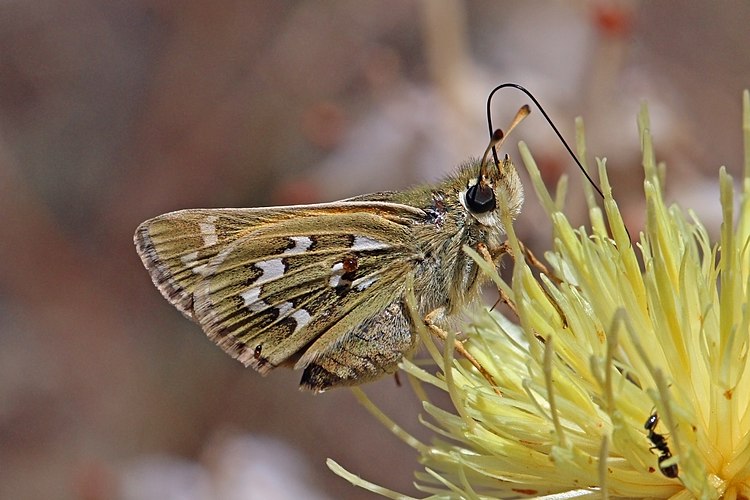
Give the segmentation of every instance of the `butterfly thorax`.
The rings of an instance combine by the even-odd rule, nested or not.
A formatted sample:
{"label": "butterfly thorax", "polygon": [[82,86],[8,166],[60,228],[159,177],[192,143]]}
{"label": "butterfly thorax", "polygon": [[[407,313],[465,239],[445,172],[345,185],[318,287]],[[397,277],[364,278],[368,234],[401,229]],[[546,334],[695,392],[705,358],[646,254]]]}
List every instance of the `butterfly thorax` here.
{"label": "butterfly thorax", "polygon": [[503,199],[494,210],[481,214],[475,214],[467,206],[465,199],[467,189],[476,179],[479,169],[479,161],[471,161],[462,166],[456,174],[447,178],[439,184],[418,187],[395,195],[393,200],[421,208],[426,214],[424,221],[413,229],[416,267],[414,278],[420,306],[420,313],[424,314],[438,308],[443,308],[447,317],[456,314],[468,303],[477,298],[484,279],[476,263],[463,250],[464,245],[476,250],[480,243],[485,244],[491,255],[496,255],[504,242],[505,234],[501,213],[502,207],[506,205],[513,219],[519,214],[523,198],[522,186],[512,163],[506,159],[497,170],[500,174],[494,179],[496,196]]}

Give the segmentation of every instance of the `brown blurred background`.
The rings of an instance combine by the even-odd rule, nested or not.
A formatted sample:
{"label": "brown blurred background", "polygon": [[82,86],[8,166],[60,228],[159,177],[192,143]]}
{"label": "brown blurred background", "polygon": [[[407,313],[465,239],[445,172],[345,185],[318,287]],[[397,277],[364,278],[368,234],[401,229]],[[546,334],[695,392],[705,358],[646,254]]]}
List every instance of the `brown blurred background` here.
{"label": "brown blurred background", "polygon": [[[269,205],[328,200],[437,179],[467,157],[481,155],[487,141],[484,107],[488,90],[500,83],[513,80],[531,89],[571,141],[573,116],[585,117],[590,157],[607,155],[617,198],[635,235],[641,225],[641,173],[635,119],[641,100],[648,100],[659,158],[668,161],[668,197],[696,210],[715,231],[719,214],[716,173],[722,163],[737,177],[741,163],[740,92],[750,84],[750,3],[738,1],[714,3],[662,1],[495,2],[491,1],[183,1],[6,0],[0,3],[0,498],[140,499],[371,498],[327,471],[326,456],[376,483],[414,495],[415,453],[374,420],[345,389],[316,396],[296,390],[300,373],[280,370],[264,378],[227,357],[158,295],[131,244],[133,230],[144,219],[179,208]],[[571,210],[580,212],[580,176],[537,111],[521,126],[511,142],[526,140],[552,183],[563,171],[571,175]],[[429,440],[416,419],[422,408],[409,389],[388,377],[364,389],[407,429]],[[532,192],[517,226],[522,238],[543,250],[547,230]],[[504,126],[525,97],[507,90],[495,96],[495,126]]]}

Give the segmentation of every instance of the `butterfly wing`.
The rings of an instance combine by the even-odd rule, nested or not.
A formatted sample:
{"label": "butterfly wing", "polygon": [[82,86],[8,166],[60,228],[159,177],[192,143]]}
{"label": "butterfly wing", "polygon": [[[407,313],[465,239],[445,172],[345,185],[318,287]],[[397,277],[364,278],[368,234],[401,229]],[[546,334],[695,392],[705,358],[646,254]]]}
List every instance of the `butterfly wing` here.
{"label": "butterfly wing", "polygon": [[[139,253],[155,284],[166,298],[187,316],[200,324],[209,337],[232,356],[264,373],[284,362],[299,361],[296,368],[304,368],[324,357],[330,365],[333,354],[340,345],[351,344],[353,332],[361,340],[368,335],[362,325],[369,325],[371,331],[399,329],[399,335],[404,335],[405,321],[388,312],[403,295],[402,283],[413,270],[419,251],[409,228],[426,220],[426,215],[421,209],[384,201],[345,201],[329,204],[261,209],[221,209],[187,210],[166,214],[145,222],[136,230],[135,241]],[[407,340],[394,341],[390,349],[403,350]]]}

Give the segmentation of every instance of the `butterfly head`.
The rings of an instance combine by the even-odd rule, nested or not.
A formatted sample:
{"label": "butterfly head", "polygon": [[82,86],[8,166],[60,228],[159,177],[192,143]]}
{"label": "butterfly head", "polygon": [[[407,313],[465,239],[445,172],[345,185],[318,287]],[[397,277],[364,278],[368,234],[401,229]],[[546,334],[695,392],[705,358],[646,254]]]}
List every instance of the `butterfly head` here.
{"label": "butterfly head", "polygon": [[490,154],[494,148],[502,143],[505,137],[501,129],[496,129],[479,165],[479,171],[476,177],[472,176],[468,181],[465,190],[460,195],[461,204],[480,225],[493,229],[499,229],[499,233],[504,233],[501,212],[503,206],[507,207],[513,220],[519,214],[523,200],[523,192],[522,185],[513,163],[507,155],[500,161],[492,160]]}
{"label": "butterfly head", "polygon": [[493,147],[501,142],[504,136],[502,130],[498,129],[493,133],[490,144],[485,152],[481,163],[479,175],[467,188],[464,198],[467,209],[476,214],[480,214],[493,211],[497,206],[497,196],[495,192],[495,186],[498,180],[497,175],[493,175],[498,168],[490,168],[488,160],[489,153]]}

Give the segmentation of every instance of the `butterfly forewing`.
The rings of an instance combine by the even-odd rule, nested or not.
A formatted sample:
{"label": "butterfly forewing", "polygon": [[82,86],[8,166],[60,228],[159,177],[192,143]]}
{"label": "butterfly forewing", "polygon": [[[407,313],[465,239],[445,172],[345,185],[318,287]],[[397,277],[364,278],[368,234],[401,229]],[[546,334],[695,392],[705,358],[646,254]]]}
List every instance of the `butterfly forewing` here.
{"label": "butterfly forewing", "polygon": [[[410,225],[423,223],[425,213],[415,207],[378,201],[354,201],[291,208],[255,209],[185,210],[164,215],[143,223],[136,232],[136,246],[153,280],[164,296],[185,314],[199,323],[211,339],[243,363],[265,371],[286,361],[293,361],[303,354],[301,368],[329,351],[357,327],[374,317],[401,296],[403,289],[392,285],[405,280],[419,254],[409,230]],[[365,300],[373,307],[361,307]]]}

